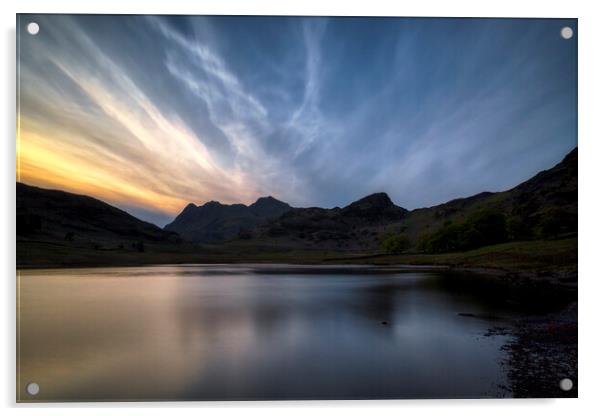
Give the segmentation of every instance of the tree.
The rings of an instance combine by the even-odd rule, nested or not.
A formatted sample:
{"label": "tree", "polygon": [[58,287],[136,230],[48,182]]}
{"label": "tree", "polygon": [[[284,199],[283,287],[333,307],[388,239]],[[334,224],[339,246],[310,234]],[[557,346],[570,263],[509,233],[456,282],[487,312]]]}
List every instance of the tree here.
{"label": "tree", "polygon": [[560,234],[575,231],[577,228],[577,216],[559,208],[553,208],[546,211],[541,217],[539,224],[539,233],[544,238],[557,238]]}
{"label": "tree", "polygon": [[441,228],[429,236],[423,237],[420,244],[421,249],[427,252],[435,253],[468,250],[488,245],[496,244],[507,241],[506,219],[502,213],[492,210],[481,210],[471,215],[463,222],[459,224],[454,224],[450,222],[446,222]]}
{"label": "tree", "polygon": [[511,240],[528,240],[533,238],[533,227],[530,220],[521,216],[516,215],[507,220],[507,226],[508,238]]}
{"label": "tree", "polygon": [[484,209],[471,215],[462,226],[462,234],[459,243],[459,249],[466,250],[476,248],[488,245],[496,244],[507,241],[508,237],[506,225],[506,218],[502,213],[489,209]]}
{"label": "tree", "polygon": [[404,234],[399,234],[397,235],[391,235],[385,238],[382,243],[382,247],[385,252],[389,254],[398,254],[408,250],[411,246],[411,242],[409,238]]}
{"label": "tree", "polygon": [[453,251],[459,248],[459,242],[461,234],[461,226],[450,223],[442,227],[434,233],[429,236],[425,237],[422,243],[422,247],[425,252],[436,253]]}

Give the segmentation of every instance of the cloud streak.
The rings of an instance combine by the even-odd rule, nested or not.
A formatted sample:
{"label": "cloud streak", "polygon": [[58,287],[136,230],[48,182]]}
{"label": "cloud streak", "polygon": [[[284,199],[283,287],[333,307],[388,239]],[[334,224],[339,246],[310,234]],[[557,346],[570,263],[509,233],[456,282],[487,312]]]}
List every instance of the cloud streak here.
{"label": "cloud streak", "polygon": [[[229,202],[237,202],[239,198],[250,200],[257,191],[239,169],[225,170],[216,163],[203,141],[176,116],[168,117],[161,112],[121,69],[107,56],[81,31],[66,22],[60,26],[60,30],[69,34],[79,48],[86,51],[86,67],[79,66],[74,57],[52,53],[41,48],[36,49],[37,56],[51,64],[85,96],[93,106],[71,108],[71,118],[79,121],[88,120],[91,124],[67,123],[65,112],[50,114],[47,121],[59,121],[58,125],[51,126],[45,123],[34,123],[28,112],[21,113],[21,167],[20,176],[22,180],[48,186],[60,186],[75,191],[86,191],[115,203],[143,206],[174,216],[188,202],[190,194],[201,199],[218,199]],[[37,102],[39,109],[53,108],[53,100],[64,94],[66,90],[54,89],[47,96],[26,92],[26,99]],[[92,110],[100,110],[100,117],[109,125],[98,132],[97,113]],[[36,79],[37,83],[44,83],[45,79]]]}
{"label": "cloud streak", "polygon": [[23,15],[20,22],[34,18],[43,28],[38,36],[29,36],[19,27],[19,179],[27,183],[90,194],[162,226],[189,202],[201,203],[211,200],[248,203],[267,193],[299,206],[339,206],[372,192],[387,191],[398,204],[411,208],[425,206],[481,191],[506,189],[556,162],[576,144],[576,43],[561,40],[556,27],[577,24],[571,20],[505,20],[222,17],[95,16]]}

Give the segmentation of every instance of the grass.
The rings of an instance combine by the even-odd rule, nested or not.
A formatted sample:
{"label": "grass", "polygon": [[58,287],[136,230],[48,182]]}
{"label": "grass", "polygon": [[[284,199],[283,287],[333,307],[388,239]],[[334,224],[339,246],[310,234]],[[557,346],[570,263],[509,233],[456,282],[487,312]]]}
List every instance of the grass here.
{"label": "grass", "polygon": [[338,252],[318,250],[305,250],[246,245],[236,246],[230,245],[226,247],[220,246],[184,244],[180,245],[146,245],[144,253],[129,249],[100,250],[68,243],[49,243],[30,241],[18,241],[17,246],[17,267],[63,267],[159,264],[206,263],[281,263],[304,264],[362,264],[385,265],[432,265],[468,268],[494,269],[511,272],[577,272],[577,237],[557,240],[544,240],[508,243],[484,247],[466,252],[438,254],[407,254],[391,255],[361,252]]}
{"label": "grass", "polygon": [[546,272],[550,271],[559,272],[577,272],[577,237],[558,240],[544,240],[517,242],[513,242],[489,246],[465,252],[438,254],[415,254],[381,255],[358,257],[349,257],[333,258],[332,262],[383,264],[444,265],[453,267],[476,268],[489,268],[510,271]]}
{"label": "grass", "polygon": [[17,267],[28,268],[59,267],[88,267],[121,266],[153,264],[213,263],[250,263],[254,262],[281,263],[320,264],[325,257],[332,257],[335,253],[323,251],[303,251],[273,247],[253,246],[232,246],[224,247],[208,245],[185,244],[175,245],[146,244],[143,253],[127,247],[123,249],[94,249],[87,245],[72,244],[64,242],[18,241],[16,253]]}

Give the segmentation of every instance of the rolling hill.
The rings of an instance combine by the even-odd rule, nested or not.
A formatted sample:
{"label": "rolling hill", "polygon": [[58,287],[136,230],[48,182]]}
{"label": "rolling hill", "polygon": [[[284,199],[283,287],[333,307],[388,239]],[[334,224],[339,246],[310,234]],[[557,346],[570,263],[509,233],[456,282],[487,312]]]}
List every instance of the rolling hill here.
{"label": "rolling hill", "polygon": [[163,230],[155,225],[142,221],[119,209],[92,197],[55,190],[44,189],[20,183],[16,183],[16,223],[17,239],[27,240],[87,242],[93,244],[155,242],[176,242],[179,238],[176,233]]}

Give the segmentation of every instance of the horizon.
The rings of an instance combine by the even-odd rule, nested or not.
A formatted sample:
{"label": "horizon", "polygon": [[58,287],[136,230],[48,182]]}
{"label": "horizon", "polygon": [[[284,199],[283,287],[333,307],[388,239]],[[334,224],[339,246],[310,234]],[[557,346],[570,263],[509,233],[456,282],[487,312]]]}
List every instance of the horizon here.
{"label": "horizon", "polygon": [[[191,203],[200,205],[211,200],[247,205],[268,194],[293,206],[341,207],[373,193],[384,192],[398,205],[411,210],[481,193],[505,191],[560,162],[577,145],[576,120],[577,39],[562,40],[559,28],[570,25],[577,34],[577,19],[330,18],[310,17],[26,15],[18,15],[19,92],[17,180],[28,184],[91,196],[116,206],[141,219],[163,227]],[[31,18],[40,24],[40,34],[31,37],[24,29]]]}

